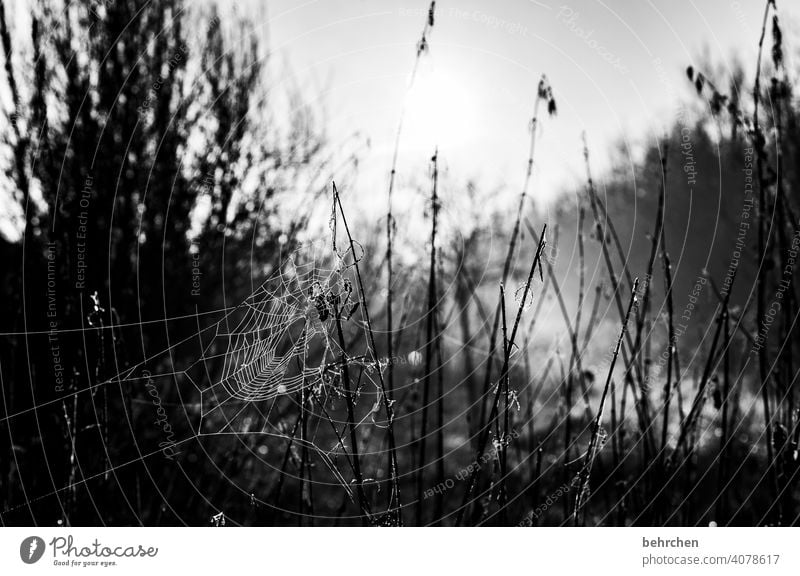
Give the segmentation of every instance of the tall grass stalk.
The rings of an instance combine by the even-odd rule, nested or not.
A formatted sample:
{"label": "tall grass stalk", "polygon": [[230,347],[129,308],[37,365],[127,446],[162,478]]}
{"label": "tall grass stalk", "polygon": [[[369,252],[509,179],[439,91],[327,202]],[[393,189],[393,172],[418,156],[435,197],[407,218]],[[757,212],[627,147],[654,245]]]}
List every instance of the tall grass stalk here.
{"label": "tall grass stalk", "polygon": [[377,367],[377,373],[383,405],[387,417],[386,432],[389,445],[389,453],[388,457],[391,482],[392,487],[390,491],[388,513],[390,521],[398,525],[402,525],[402,506],[399,482],[399,473],[397,459],[397,451],[394,430],[394,411],[393,402],[388,397],[383,375],[377,355],[377,348],[367,303],[365,290],[359,264],[355,242],[352,236],[335,182],[332,185],[334,201],[334,206],[338,208],[346,234],[355,272],[360,301],[359,312],[366,325],[371,359]]}
{"label": "tall grass stalk", "polygon": [[726,308],[724,312],[724,339],[726,344],[723,353],[723,391],[721,397],[721,405],[720,446],[718,460],[717,500],[716,515],[720,524],[727,521],[727,484],[726,480],[727,474],[727,462],[729,454],[729,409],[731,389],[730,374],[730,357],[731,341],[729,312]]}
{"label": "tall grass stalk", "polygon": [[350,384],[349,361],[346,350],[347,346],[342,327],[342,310],[337,304],[337,309],[334,314],[335,323],[339,342],[341,349],[341,379],[344,392],[347,411],[347,424],[350,432],[351,452],[355,477],[357,498],[362,511],[362,521],[365,526],[370,524],[370,515],[365,513],[369,509],[363,486],[363,475],[361,471],[355,415],[355,399]]}
{"label": "tall grass stalk", "polygon": [[[542,253],[546,243],[545,234],[547,226],[544,224],[535,255],[526,281],[514,325],[509,338],[509,346],[514,346],[514,343],[523,311],[527,300],[534,274],[538,266],[541,275],[541,263]],[[480,428],[480,438],[476,455],[476,462],[480,459],[486,449],[492,425],[497,417],[501,390],[500,382],[506,377],[509,367],[507,363],[503,367],[500,380],[497,384],[491,411],[487,422]],[[480,470],[478,468],[470,472],[462,504],[457,513],[456,525],[461,525],[470,503]]]}
{"label": "tall grass stalk", "polygon": [[[518,203],[515,219],[504,262],[501,280],[503,284],[507,283],[511,270],[519,236],[533,172],[536,140],[536,133],[539,121],[539,113],[540,105],[544,102],[550,115],[554,115],[556,111],[556,103],[546,76],[542,75],[538,85],[533,114],[530,124],[531,136],[524,180]],[[498,303],[493,322],[491,334],[489,340],[489,350],[486,367],[481,407],[480,420],[481,424],[485,421],[486,411],[486,401],[488,397],[496,348],[496,341],[500,318],[500,304]]]}
{"label": "tall grass stalk", "polygon": [[[500,522],[503,526],[506,520],[507,492],[506,478],[507,472],[507,450],[510,439],[509,426],[509,372],[505,368],[500,385],[504,398],[503,421],[502,435],[497,435],[500,440],[500,471],[499,490]],[[506,313],[506,307],[505,288],[501,282],[500,287],[500,295],[502,326],[503,350],[503,361],[506,368],[509,364],[511,351],[508,336],[508,331]]]}
{"label": "tall grass stalk", "polygon": [[[600,210],[601,203],[596,191],[591,170],[588,145],[584,133],[584,158],[587,177],[587,187],[594,218],[597,237],[612,286],[613,294],[621,322],[625,318],[625,311],[620,292],[621,287],[616,273],[608,247],[607,236],[607,230],[611,225],[607,212]],[[634,362],[635,349],[628,330],[624,330],[623,335],[627,348],[624,345],[621,349],[624,365],[634,367],[639,384],[639,396],[635,394],[635,389],[630,370],[625,370],[625,385],[634,389],[634,396],[640,430],[644,440],[643,445],[646,461],[653,449],[652,430],[649,408],[649,404],[641,372],[638,363]],[[627,271],[627,266],[623,263],[622,269]],[[626,395],[623,389],[623,402]],[[626,350],[630,351],[631,358]]]}
{"label": "tall grass stalk", "polygon": [[416,54],[412,71],[404,98],[396,133],[389,180],[387,199],[386,234],[387,295],[386,308],[386,332],[387,356],[390,360],[387,368],[388,393],[390,403],[394,400],[394,364],[391,360],[394,356],[393,336],[393,300],[394,284],[393,247],[395,224],[393,213],[393,197],[401,138],[405,119],[408,94],[413,87],[421,57],[427,50],[429,33],[434,24],[435,14],[435,1],[430,4],[428,14],[420,40],[417,45]]}
{"label": "tall grass stalk", "polygon": [[[438,192],[438,150],[431,159],[432,173],[431,213],[432,217],[429,257],[430,256],[426,317],[425,363],[424,367],[422,400],[420,410],[421,416],[420,433],[418,441],[418,466],[416,488],[416,513],[418,526],[423,524],[423,487],[425,474],[428,425],[428,408],[430,397],[430,378],[432,370],[437,338],[435,331],[437,327],[438,305],[436,270],[436,257],[437,225],[439,205]],[[437,493],[437,508],[440,504],[442,495]]]}
{"label": "tall grass stalk", "polygon": [[601,430],[601,423],[605,403],[611,384],[614,370],[620,351],[631,313],[637,301],[637,295],[639,281],[637,277],[633,283],[632,290],[619,335],[614,350],[596,416],[592,426],[590,441],[578,479],[578,486],[573,514],[576,527],[582,525],[584,517],[584,499],[587,491],[592,469],[597,453]]}
{"label": "tall grass stalk", "polygon": [[[757,317],[759,322],[763,322],[766,310],[766,260],[767,234],[767,177],[765,171],[766,158],[765,141],[760,125],[759,113],[761,94],[762,55],[770,9],[774,4],[774,0],[766,0],[758,47],[758,52],[753,93],[754,108],[753,115],[753,132],[758,190],[757,252],[756,257],[757,275],[756,279]],[[780,504],[777,475],[773,446],[773,430],[769,394],[770,369],[767,342],[763,342],[758,351],[758,359],[762,401],[764,414],[769,472],[769,477],[778,505],[778,523],[782,521],[782,510]]]}
{"label": "tall grass stalk", "polygon": [[[567,399],[571,404],[571,388],[573,378],[577,378],[583,395],[585,412],[590,422],[592,418],[590,405],[588,399],[589,390],[587,388],[581,358],[582,354],[578,344],[577,322],[581,318],[576,318],[576,327],[573,328],[569,313],[551,262],[546,257],[544,260],[549,280],[553,287],[566,328],[570,339],[571,351],[568,370],[566,377],[568,386]],[[526,221],[527,228],[534,240],[538,242],[538,236],[530,223]],[[565,462],[570,460],[565,456]]]}

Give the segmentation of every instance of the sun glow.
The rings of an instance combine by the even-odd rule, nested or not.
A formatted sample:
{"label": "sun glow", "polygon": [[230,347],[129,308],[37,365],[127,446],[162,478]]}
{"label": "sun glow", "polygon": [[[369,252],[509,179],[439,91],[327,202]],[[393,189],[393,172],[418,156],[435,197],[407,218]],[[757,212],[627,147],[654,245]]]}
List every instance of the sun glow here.
{"label": "sun glow", "polygon": [[402,146],[408,150],[430,153],[437,147],[448,154],[455,154],[475,143],[481,130],[478,124],[478,87],[470,85],[467,79],[445,67],[429,67],[421,66],[408,93],[405,105],[405,122]]}

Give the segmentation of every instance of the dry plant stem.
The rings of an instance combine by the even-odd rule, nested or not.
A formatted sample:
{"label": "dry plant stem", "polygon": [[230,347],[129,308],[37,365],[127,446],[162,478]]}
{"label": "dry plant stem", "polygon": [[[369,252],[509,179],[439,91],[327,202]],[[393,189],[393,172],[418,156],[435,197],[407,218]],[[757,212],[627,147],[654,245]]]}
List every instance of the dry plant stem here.
{"label": "dry plant stem", "polygon": [[298,519],[299,525],[302,525],[303,518],[307,515],[313,519],[313,514],[308,514],[305,509],[306,499],[308,487],[305,475],[308,459],[308,452],[306,444],[307,434],[307,422],[305,410],[305,399],[306,389],[304,385],[301,389],[300,408],[299,412],[300,424],[301,453],[300,457],[299,478],[301,484],[299,494],[299,504],[298,508],[300,512]]}
{"label": "dry plant stem", "polygon": [[[525,302],[527,298],[536,268],[539,267],[541,272],[541,262],[542,254],[545,244],[545,234],[547,226],[544,224],[537,248],[524,289],[521,301],[510,337],[508,339],[509,347],[513,347]],[[491,426],[497,415],[500,396],[500,385],[498,384],[489,418],[485,424],[481,421],[480,436],[476,457],[476,461],[480,460],[487,446]],[[470,499],[475,488],[480,469],[476,469],[470,473],[462,504],[458,511],[456,522],[457,526],[461,525],[470,503]],[[508,365],[505,365],[501,373],[501,383],[508,371]]]}
{"label": "dry plant stem", "polygon": [[[585,413],[588,421],[592,421],[592,416],[591,409],[588,398],[589,391],[586,386],[584,373],[582,368],[581,357],[581,352],[578,346],[578,334],[577,329],[573,330],[569,314],[551,263],[546,257],[544,261],[548,272],[548,276],[555,292],[564,321],[570,338],[571,350],[569,369],[565,382],[568,381],[568,388],[569,400],[571,403],[571,385],[574,373],[577,373],[577,377],[581,388],[581,392],[584,400]],[[539,238],[532,226],[526,220],[526,225],[531,236],[538,242]],[[565,461],[569,460],[567,455]]]}
{"label": "dry plant stem", "polygon": [[[572,369],[562,380],[564,384],[564,403],[565,407],[564,414],[564,453],[562,470],[563,474],[563,484],[568,483],[570,474],[569,469],[572,440],[571,420],[572,404]],[[569,501],[566,497],[562,499],[564,517],[567,517],[569,513]]]}
{"label": "dry plant stem", "polygon": [[[655,262],[662,239],[662,232],[664,228],[664,221],[665,215],[664,210],[666,191],[667,166],[666,162],[668,151],[668,145],[665,145],[664,152],[661,157],[662,179],[660,189],[656,219],[655,229],[651,241],[651,248],[642,298],[641,314],[638,315],[636,326],[636,340],[634,346],[634,356],[639,353],[644,342],[642,338],[642,334],[647,314],[648,314],[653,273]],[[642,355],[639,356],[643,359]]]}
{"label": "dry plant stem", "polygon": [[[667,366],[667,374],[663,392],[664,397],[663,418],[661,436],[660,463],[663,471],[665,462],[670,403],[673,391],[677,388],[679,396],[678,396],[680,420],[684,420],[684,415],[680,390],[680,371],[674,322],[673,282],[671,262],[667,250],[666,230],[662,220],[660,234],[661,256],[664,273],[665,291],[665,298],[667,306],[668,335]],[[667,175],[667,148],[662,158],[662,166],[664,199],[661,201],[662,211],[666,195]],[[675,386],[672,385],[673,371],[673,363],[675,369],[674,373],[676,377]]]}
{"label": "dry plant stem", "polygon": [[[779,351],[777,361],[779,378],[785,384],[782,388],[785,400],[780,403],[783,409],[783,419],[784,425],[788,430],[792,430],[793,390],[791,383],[794,378],[794,373],[791,350],[791,342],[790,333],[793,322],[793,303],[797,300],[793,284],[788,291],[786,302],[782,307],[782,316],[780,342],[789,343],[788,351],[786,347]],[[786,222],[785,196],[783,188],[783,164],[782,143],[783,119],[782,121],[783,98],[780,89],[774,99],[774,116],[776,147],[776,188],[775,209],[777,213],[778,252],[781,261],[779,270],[787,270],[787,253],[791,247],[786,237],[784,221]],[[792,220],[788,220],[788,228],[793,229]],[[786,443],[779,447],[779,452],[786,448]],[[791,438],[787,434],[786,441]],[[782,492],[786,494],[785,488]]]}
{"label": "dry plant stem", "polygon": [[[470,312],[470,303],[474,294],[470,289],[469,283],[466,277],[464,267],[460,266],[457,272],[455,299],[460,309],[460,313],[458,319],[461,335],[460,353],[464,355],[464,364],[466,379],[464,383],[467,387],[467,398],[468,406],[466,412],[467,425],[470,442],[474,442],[475,430],[474,432],[475,420],[474,408],[480,405],[479,391],[474,378],[476,370],[473,346],[479,335],[473,333]],[[459,250],[456,262],[465,262],[464,252]]]}
{"label": "dry plant stem", "polygon": [[[509,438],[509,377],[508,370],[505,369],[500,386],[502,386],[504,398],[504,419],[502,436],[498,435],[501,440],[500,474],[499,487],[500,524],[505,526],[507,498],[506,476],[507,472],[507,445]],[[503,355],[504,368],[509,365],[510,357],[510,348],[508,339],[508,335],[506,313],[506,304],[504,287],[501,283],[500,288],[500,296],[502,323]]]}
{"label": "dry plant stem", "polygon": [[[800,430],[800,424],[795,417],[794,383],[795,377],[795,367],[793,357],[793,326],[797,311],[798,299],[794,283],[791,279],[783,309],[780,340],[784,345],[779,352],[777,363],[782,383],[783,398],[780,403],[783,407],[783,424],[787,432],[782,443],[775,447],[778,452],[777,460],[783,462],[781,455],[792,449],[793,437],[795,448],[797,435]],[[773,84],[776,88],[774,99],[774,121],[776,145],[776,200],[775,205],[777,213],[778,249],[781,262],[780,269],[784,271],[792,267],[787,258],[793,246],[786,235],[786,229],[792,231],[797,221],[790,200],[786,195],[784,183],[784,164],[783,113],[786,100],[791,98],[790,85],[785,67],[782,63],[776,63],[783,71],[783,79],[777,82],[773,77]],[[793,500],[792,495],[798,472],[797,466],[791,473],[783,463],[780,469],[776,471],[780,491],[783,495],[782,514],[790,518],[793,514]],[[777,15],[772,25],[777,27]]]}
{"label": "dry plant stem", "polygon": [[77,408],[77,394],[72,399],[72,416],[70,417],[67,407],[66,402],[62,402],[65,425],[70,444],[70,456],[69,460],[70,464],[69,481],[68,486],[70,486],[67,496],[67,502],[64,508],[64,515],[63,522],[65,526],[71,526],[71,518],[75,512],[77,496],[76,483],[77,471],[79,467],[77,446],[78,426],[77,419],[78,415]]}
{"label": "dry plant stem", "polygon": [[529,347],[528,343],[532,334],[534,333],[534,329],[549,290],[551,282],[551,275],[548,274],[545,279],[539,298],[526,330],[524,339],[526,343],[524,349],[527,351]]}
{"label": "dry plant stem", "polygon": [[[684,402],[683,398],[681,372],[680,356],[680,352],[677,346],[677,337],[675,334],[673,323],[672,337],[673,347],[671,351],[671,357],[673,361],[673,371],[675,382],[671,385],[670,394],[675,393],[678,409],[679,421],[683,421],[685,417]],[[669,275],[668,279],[670,288],[673,287],[672,269],[668,254],[664,252],[666,266],[665,270]],[[672,302],[672,290],[670,289],[669,294],[671,304]],[[662,244],[666,247],[666,239]],[[720,295],[720,301],[725,300]],[[662,235],[666,234],[662,229]]]}
{"label": "dry plant stem", "polygon": [[[596,192],[590,166],[588,146],[584,137],[584,157],[587,175],[587,185],[598,237],[606,266],[612,285],[614,297],[621,321],[624,317],[624,308],[621,298],[620,287],[606,241],[606,233],[601,223],[602,221],[599,207],[600,201]],[[624,346],[621,350],[624,364],[634,367],[639,385],[639,395],[634,394],[637,410],[637,415],[641,432],[644,438],[643,447],[645,454],[645,460],[649,459],[649,454],[654,448],[654,442],[652,438],[652,430],[648,397],[647,399],[643,378],[638,363],[634,362],[635,348],[628,332],[623,331],[627,348],[632,352],[630,360]],[[625,370],[626,381],[635,389],[631,380],[630,370]],[[605,215],[605,223],[610,226],[610,221],[606,212]],[[627,267],[623,263],[623,270]]]}
{"label": "dry plant stem", "polygon": [[386,231],[387,299],[386,307],[387,319],[387,356],[390,360],[387,372],[388,393],[390,402],[394,401],[394,367],[391,361],[393,354],[393,241],[394,224],[393,209],[393,194],[395,183],[400,144],[405,118],[407,97],[414,84],[421,56],[425,52],[419,47],[426,45],[429,31],[433,24],[433,14],[435,3],[433,2],[430,7],[428,16],[426,20],[416,54],[411,76],[407,88],[396,133],[389,182],[387,198],[387,214]]}
{"label": "dry plant stem", "polygon": [[[757,297],[757,316],[760,322],[763,321],[766,307],[766,272],[765,268],[766,252],[766,195],[765,156],[764,144],[759,122],[759,110],[761,87],[761,61],[770,7],[775,0],[766,1],[758,48],[758,54],[753,94],[754,103],[753,126],[756,154],[756,165],[759,199],[758,244],[756,257],[757,275],[756,283]],[[769,359],[767,353],[766,341],[758,350],[759,372],[765,423],[769,475],[776,500],[779,492],[773,450],[773,442],[772,419],[769,400]],[[782,507],[778,501],[778,524],[782,519]]]}
{"label": "dry plant stem", "polygon": [[[620,291],[622,285],[618,280],[608,248],[607,236],[602,224],[599,207],[599,199],[595,190],[589,160],[589,149],[584,140],[584,158],[586,165],[587,184],[591,206],[595,221],[596,232],[610,280],[613,294],[620,320],[624,318],[625,312]],[[639,428],[645,440],[642,444],[645,454],[645,460],[649,460],[649,453],[652,449],[653,443],[651,436],[651,431],[649,411],[649,404],[645,395],[641,373],[638,369],[639,365],[634,363],[640,384],[638,396],[636,390],[630,370],[625,370],[622,398],[621,414],[624,418],[626,393],[628,387],[632,388]],[[623,361],[627,367],[632,365],[624,346],[621,349]],[[625,331],[625,340],[629,350],[634,351],[633,344],[627,331]],[[608,219],[606,214],[606,222],[610,223]]]}
{"label": "dry plant stem", "polygon": [[[501,281],[504,285],[508,280],[519,235],[534,164],[536,136],[536,129],[538,124],[539,108],[541,101],[541,94],[537,93],[531,125],[531,137],[523,187],[520,196],[514,225],[504,263]],[[489,343],[489,350],[481,404],[480,425],[485,421],[486,407],[490,385],[496,345],[497,332],[499,327],[500,313],[500,308],[498,303],[493,322]]]}
{"label": "dry plant stem", "polygon": [[[531,317],[523,339],[527,342],[531,337],[544,304],[551,284],[552,275],[548,273],[544,278],[544,282],[537,302]],[[553,254],[557,254],[559,230],[558,226],[554,227],[552,246],[550,249]],[[552,363],[553,357],[551,356],[548,361],[548,366]],[[525,350],[528,351],[528,346],[526,343]],[[543,257],[547,260],[547,256]]]}
{"label": "dry plant stem", "polygon": [[304,415],[303,424],[303,435],[302,458],[305,463],[306,471],[305,482],[302,491],[302,501],[305,501],[308,509],[308,518],[311,526],[314,526],[315,511],[314,508],[314,494],[313,492],[314,482],[312,474],[312,464],[308,453],[307,426],[308,414],[303,406]]}
{"label": "dry plant stem", "polygon": [[541,470],[543,453],[543,448],[541,447],[537,449],[536,460],[536,467],[534,480],[532,483],[532,504],[534,508],[538,505],[539,495],[539,482],[542,474]]}
{"label": "dry plant stem", "polygon": [[[743,314],[737,314],[729,309],[728,313],[734,324],[734,328],[742,335],[747,344],[751,347],[755,346],[756,342],[755,337],[747,329],[745,325],[745,320]],[[724,302],[725,298],[712,279],[711,280],[711,285],[717,299],[720,304]]]}
{"label": "dry plant stem", "polygon": [[[612,449],[613,475],[612,480],[616,486],[616,478],[621,474],[620,465],[620,455],[622,448],[619,433],[622,429],[624,422],[624,413],[620,414],[619,422],[616,412],[616,383],[612,378],[611,385],[611,403]],[[624,496],[616,506],[617,512],[617,526],[625,526],[625,513]],[[611,495],[609,490],[609,497]]]}
{"label": "dry plant stem", "polygon": [[298,413],[292,428],[291,434],[288,440],[284,454],[280,471],[276,485],[272,492],[274,494],[272,507],[277,513],[279,499],[280,499],[282,488],[287,471],[287,466],[291,456],[291,448],[297,433],[301,417],[302,416]]}
{"label": "dry plant stem", "polygon": [[[498,395],[500,391],[500,386],[504,384],[505,407],[504,414],[504,431],[501,440],[501,450],[500,509],[501,523],[504,523],[506,515],[507,493],[506,477],[507,473],[507,447],[510,441],[509,408],[510,356],[516,337],[532,280],[538,263],[541,276],[541,261],[545,243],[546,224],[542,231],[542,237],[538,240],[537,253],[526,283],[521,302],[518,308],[514,325],[510,337],[507,337],[507,331],[505,311],[505,292],[501,283],[501,295],[503,331],[504,361],[500,384],[498,386]],[[497,397],[495,403],[495,412],[497,404]]]}
{"label": "dry plant stem", "polygon": [[694,430],[694,426],[699,416],[705,401],[705,390],[710,379],[712,370],[716,366],[717,350],[725,316],[725,311],[729,304],[730,290],[727,294],[720,313],[717,319],[717,325],[710,349],[708,355],[692,406],[685,420],[683,421],[673,457],[673,461],[688,437]]}
{"label": "dry plant stem", "polygon": [[346,345],[341,323],[341,310],[336,310],[335,315],[335,321],[339,343],[342,348],[341,355],[341,375],[347,409],[347,423],[350,431],[351,449],[356,485],[356,491],[359,505],[362,511],[362,521],[365,526],[369,524],[370,515],[368,513],[367,502],[363,487],[363,477],[361,472],[356,425],[354,413],[354,400],[350,385],[349,362],[346,353],[345,347]]}
{"label": "dry plant stem", "polygon": [[616,410],[616,386],[614,381],[612,378],[610,394],[611,392],[611,406],[612,454],[614,469],[617,472],[619,465],[619,455],[620,451],[619,440],[617,432],[618,428],[618,420]]}
{"label": "dry plant stem", "polygon": [[[671,264],[668,254],[665,249],[665,242],[662,241],[662,256],[664,272],[665,287],[667,310],[668,332],[668,350],[667,371],[666,380],[664,384],[663,393],[664,399],[662,429],[661,432],[661,446],[660,453],[662,469],[665,461],[669,417],[670,403],[673,389],[672,384],[672,380],[673,354],[675,354],[676,342],[674,323],[674,308],[672,291],[673,287]],[[679,379],[676,379],[676,386],[679,386]]]}
{"label": "dry plant stem", "polygon": [[[661,155],[661,166],[662,176],[656,218],[655,229],[651,241],[651,250],[648,263],[642,298],[642,304],[640,312],[637,316],[636,327],[636,339],[634,345],[632,362],[636,362],[636,355],[640,360],[639,369],[644,375],[649,366],[649,345],[652,339],[645,336],[643,340],[643,333],[646,329],[646,322],[649,312],[650,296],[653,279],[653,271],[659,247],[663,240],[662,233],[664,229],[664,222],[665,214],[664,210],[666,190],[668,144],[665,144],[664,151]],[[644,385],[642,389],[642,394],[645,398],[650,385]],[[645,471],[650,469],[646,460],[642,460],[642,466]],[[644,382],[649,382],[649,378],[646,374]],[[640,353],[645,345],[645,354]],[[646,480],[651,477],[648,473]]]}
{"label": "dry plant stem", "polygon": [[[428,407],[430,395],[430,379],[433,363],[433,356],[435,352],[435,337],[434,330],[437,324],[438,302],[436,272],[436,244],[438,205],[438,160],[436,152],[432,158],[432,221],[430,241],[430,256],[426,318],[426,339],[422,402],[420,409],[421,415],[421,421],[420,434],[418,442],[418,470],[416,486],[416,518],[417,526],[423,526],[423,497],[424,471],[426,464],[426,448],[428,428]],[[442,496],[437,493],[437,500]]]}
{"label": "dry plant stem", "polygon": [[585,296],[585,261],[584,238],[583,228],[585,213],[583,204],[580,204],[578,214],[578,230],[577,234],[579,257],[579,283],[578,300],[575,318],[575,347],[577,350],[577,335],[580,334],[581,322],[581,317]]}
{"label": "dry plant stem", "polygon": [[[528,419],[527,424],[527,449],[529,455],[534,453],[535,441],[534,410],[535,399],[531,379],[532,379],[529,355],[528,353],[529,345],[529,340],[527,332],[523,341],[523,365],[525,380],[525,385],[527,394],[527,415]],[[531,480],[533,477],[533,459],[531,458],[529,462]]]}
{"label": "dry plant stem", "polygon": [[[399,485],[399,473],[397,463],[396,443],[394,433],[394,408],[387,395],[382,371],[378,368],[377,373],[384,407],[387,417],[386,431],[389,444],[389,463],[392,486],[389,497],[389,514],[393,521],[402,525],[402,506]],[[338,191],[334,181],[332,185],[334,200],[334,206],[338,206],[347,237],[350,251],[353,258],[353,265],[355,270],[361,304],[359,310],[366,323],[370,346],[369,347],[373,362],[378,366],[377,353],[377,348],[368,309],[362,276],[356,255],[355,244],[349,228]]]}
{"label": "dry plant stem", "polygon": [[393,346],[393,285],[392,242],[392,231],[393,221],[391,199],[391,191],[387,218],[387,251],[386,255],[387,269],[387,301],[386,305],[387,325],[386,333],[387,349],[387,356],[389,360],[387,375],[388,392],[390,401],[394,400],[394,366],[393,357],[394,353]]}
{"label": "dry plant stem", "polygon": [[614,368],[620,351],[631,313],[637,300],[638,278],[636,278],[633,283],[631,294],[618,339],[615,346],[597,413],[593,423],[590,441],[579,477],[578,486],[573,515],[575,526],[583,525],[583,508],[584,494],[588,488],[588,484],[597,451],[600,432],[600,426],[605,402],[611,385]]}
{"label": "dry plant stem", "polygon": [[729,399],[731,393],[730,378],[730,350],[731,346],[730,321],[728,310],[724,310],[724,338],[725,344],[723,360],[723,384],[720,447],[718,466],[717,501],[716,512],[719,524],[727,523],[727,502],[725,497],[727,493],[726,482],[726,468],[728,453]]}
{"label": "dry plant stem", "polygon": [[[438,323],[438,319],[434,330],[437,336],[436,341],[436,353],[437,361],[436,365],[437,379],[437,413],[436,454],[437,485],[442,485],[445,481],[444,438],[445,417],[444,412],[444,372],[443,367],[444,361],[442,348],[441,327]],[[437,496],[435,503],[435,517],[437,524],[441,523],[444,513],[444,495],[441,491]]]}

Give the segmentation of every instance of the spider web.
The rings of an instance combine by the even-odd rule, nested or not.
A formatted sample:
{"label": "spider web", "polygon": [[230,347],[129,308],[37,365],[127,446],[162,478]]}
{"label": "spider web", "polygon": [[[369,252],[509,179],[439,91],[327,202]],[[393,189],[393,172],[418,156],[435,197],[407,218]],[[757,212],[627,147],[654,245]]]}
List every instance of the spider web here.
{"label": "spider web", "polygon": [[[307,388],[320,388],[330,358],[339,347],[329,339],[330,318],[326,301],[346,283],[338,262],[322,244],[309,245],[295,251],[261,284],[250,295],[210,326],[200,328],[190,337],[175,343],[118,374],[107,382],[145,381],[158,391],[174,384],[179,389],[187,415],[193,410],[200,416],[196,434],[277,432],[268,422],[275,401],[283,397],[290,397]],[[187,385],[199,391],[200,403],[192,402]],[[190,359],[188,365],[178,366],[183,358]]]}
{"label": "spider web", "polygon": [[317,387],[321,382],[331,346],[323,319],[324,309],[320,304],[320,295],[326,293],[339,277],[337,269],[320,267],[316,258],[302,260],[300,253],[295,253],[273,278],[264,283],[239,306],[237,310],[219,323],[213,341],[207,348],[211,353],[204,361],[213,356],[216,350],[225,349],[221,376],[201,391],[201,420],[200,433],[218,431],[250,432],[258,419],[265,425],[266,415],[263,406],[277,397],[295,394],[305,387]]}
{"label": "spider web", "polygon": [[[313,390],[313,401],[324,405],[331,394],[339,393],[341,386],[341,360],[359,368],[358,380],[378,387],[373,379],[375,370],[384,368],[380,361],[368,362],[365,355],[348,356],[330,335],[335,320],[332,310],[337,309],[343,323],[347,321],[352,342],[366,343],[366,326],[353,318],[358,305],[350,278],[355,261],[364,256],[337,252],[323,241],[302,246],[289,255],[274,272],[237,305],[219,310],[223,317],[203,327],[200,313],[179,320],[196,324],[196,329],[188,337],[172,342],[91,388],[70,392],[71,396],[115,384],[132,386],[139,390],[141,404],[156,404],[160,409],[180,405],[181,413],[171,412],[171,417],[184,418],[192,432],[164,440],[169,431],[146,444],[139,443],[140,457],[79,481],[83,483],[140,460],[162,453],[165,443],[177,448],[195,439],[247,435],[275,439],[291,439],[297,446],[310,448],[321,460],[337,484],[343,487],[350,498],[354,498],[349,482],[342,473],[341,452],[347,450],[341,439],[333,441],[318,438],[315,429],[306,437],[297,437],[285,427],[285,416],[303,401],[301,392]],[[379,404],[378,399],[355,426],[374,423]],[[160,403],[170,390],[177,392],[178,404]],[[66,486],[30,499],[36,501],[71,488]],[[64,397],[37,406],[62,402]],[[148,408],[154,414],[155,405]]]}

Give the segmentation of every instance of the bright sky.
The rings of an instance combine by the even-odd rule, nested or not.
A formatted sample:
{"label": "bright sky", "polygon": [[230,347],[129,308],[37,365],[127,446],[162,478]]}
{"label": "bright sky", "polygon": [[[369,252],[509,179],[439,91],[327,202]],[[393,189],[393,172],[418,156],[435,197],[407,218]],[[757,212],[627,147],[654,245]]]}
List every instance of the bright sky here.
{"label": "bright sky", "polygon": [[[405,103],[406,112],[399,157],[396,209],[417,210],[412,187],[425,182],[429,159],[438,145],[444,176],[456,192],[470,179],[491,190],[500,189],[499,206],[517,196],[524,179],[530,137],[529,126],[540,76],[547,74],[558,104],[558,117],[540,121],[532,196],[541,202],[578,189],[584,178],[580,133],[587,131],[596,174],[609,162],[612,144],[624,136],[633,155],[645,140],[657,137],[675,114],[677,101],[692,96],[683,70],[701,53],[718,63],[729,63],[735,54],[752,67],[763,13],[764,0],[572,0],[563,4],[558,0],[437,0],[435,25],[411,92],[407,91],[418,41],[427,16],[429,0],[249,0],[259,33],[266,35],[276,57],[327,111],[325,121],[332,144],[343,149],[357,131],[370,139],[370,148],[362,153],[357,188],[364,216],[383,214],[396,130]],[[785,30],[800,10],[797,0],[778,0]],[[790,44],[797,34],[784,34]]]}
{"label": "bright sky", "polygon": [[[544,200],[582,181],[581,132],[586,130],[598,170],[608,162],[611,142],[626,134],[634,151],[643,138],[654,138],[675,111],[676,98],[688,97],[689,87],[683,70],[700,54],[707,53],[716,62],[729,62],[736,53],[747,63],[754,60],[764,2],[756,0],[573,0],[565,5],[555,0],[438,0],[429,53],[423,57],[412,94],[405,94],[415,55],[415,48],[427,15],[429,1],[369,0],[269,0],[267,4],[271,48],[289,61],[295,76],[317,88],[327,110],[331,140],[343,141],[356,130],[370,137],[371,147],[363,159],[359,188],[366,193],[365,205],[383,209],[395,135],[404,101],[407,97],[406,126],[402,137],[398,170],[401,184],[424,179],[427,163],[436,146],[456,183],[472,178],[488,186],[505,185],[514,195],[522,185],[529,140],[528,123],[532,114],[537,85],[542,72],[549,77],[559,108],[558,117],[541,122],[536,161],[538,172],[534,195]],[[785,0],[778,5],[784,10],[791,5]]]}

